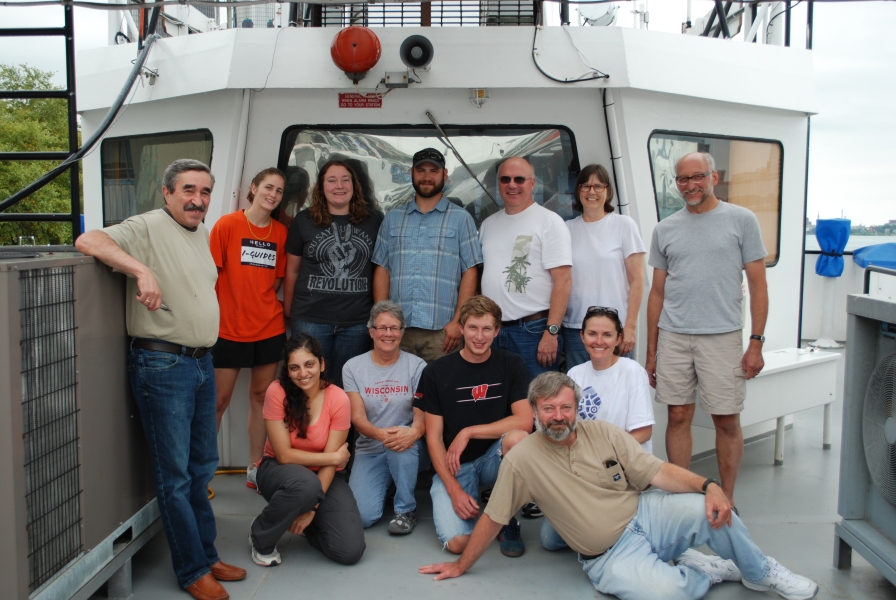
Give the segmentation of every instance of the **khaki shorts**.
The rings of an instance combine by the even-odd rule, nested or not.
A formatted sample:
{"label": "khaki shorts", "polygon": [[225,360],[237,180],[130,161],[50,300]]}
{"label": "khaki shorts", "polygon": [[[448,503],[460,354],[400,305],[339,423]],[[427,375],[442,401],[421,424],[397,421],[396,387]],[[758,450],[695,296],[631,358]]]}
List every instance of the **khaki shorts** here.
{"label": "khaki shorts", "polygon": [[435,330],[431,330],[409,327],[404,332],[400,345],[401,350],[415,355],[429,363],[445,355],[442,349],[446,335],[443,329]]}
{"label": "khaki shorts", "polygon": [[742,360],[744,351],[741,330],[720,334],[678,334],[659,329],[656,375],[657,382],[655,400],[670,405],[683,405],[695,403],[696,393],[699,389],[701,409],[710,414],[717,415],[736,414],[742,412],[746,391]]}

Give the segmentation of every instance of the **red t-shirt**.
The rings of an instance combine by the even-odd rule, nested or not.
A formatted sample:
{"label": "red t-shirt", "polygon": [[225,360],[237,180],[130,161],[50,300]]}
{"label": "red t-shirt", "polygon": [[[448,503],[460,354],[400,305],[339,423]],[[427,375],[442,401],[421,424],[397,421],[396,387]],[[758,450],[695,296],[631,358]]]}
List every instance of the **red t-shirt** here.
{"label": "red t-shirt", "polygon": [[[324,399],[320,415],[317,421],[306,428],[306,438],[297,437],[298,430],[290,432],[291,444],[292,448],[309,452],[323,453],[331,430],[340,431],[350,430],[351,420],[350,402],[346,393],[336,385],[329,385],[324,391]],[[285,401],[285,393],[279,381],[275,380],[267,389],[264,403],[263,414],[265,420],[283,421],[286,413],[284,405]],[[265,442],[264,455],[269,457],[276,458],[271,444],[269,440]],[[307,467],[313,471],[317,471],[320,467]]]}
{"label": "red t-shirt", "polygon": [[254,342],[270,338],[284,333],[283,307],[274,290],[275,281],[284,277],[286,264],[285,245],[288,233],[286,227],[274,220],[270,229],[250,227],[243,210],[220,217],[210,233],[210,248],[215,263],[219,270],[216,289],[220,310],[220,322],[219,337],[232,341],[243,342]]}

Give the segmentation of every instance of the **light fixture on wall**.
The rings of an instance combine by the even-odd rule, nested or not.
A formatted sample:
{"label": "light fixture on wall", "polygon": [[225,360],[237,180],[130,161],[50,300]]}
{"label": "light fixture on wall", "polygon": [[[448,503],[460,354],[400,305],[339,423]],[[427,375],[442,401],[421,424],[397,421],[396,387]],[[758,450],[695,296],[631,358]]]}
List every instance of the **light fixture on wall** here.
{"label": "light fixture on wall", "polygon": [[489,94],[489,90],[484,88],[475,88],[470,90],[470,100],[472,104],[478,108],[482,108],[482,107],[490,98]]}

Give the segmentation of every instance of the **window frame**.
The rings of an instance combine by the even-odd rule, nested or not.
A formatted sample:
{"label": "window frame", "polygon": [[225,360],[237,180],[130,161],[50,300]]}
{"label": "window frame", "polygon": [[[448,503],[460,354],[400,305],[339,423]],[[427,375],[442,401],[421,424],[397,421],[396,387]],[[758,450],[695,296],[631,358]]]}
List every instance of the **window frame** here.
{"label": "window frame", "polygon": [[203,133],[207,134],[211,142],[211,146],[210,157],[207,165],[211,170],[214,157],[214,136],[212,132],[209,128],[196,128],[198,129],[166,131],[121,136],[104,138],[100,146],[100,180],[101,196],[102,216],[104,227],[106,226],[105,178],[103,172],[103,153],[107,142],[126,140],[134,140],[143,138],[182,134],[190,134]]}
{"label": "window frame", "polygon": [[[695,138],[705,138],[729,141],[739,141],[759,143],[774,144],[778,146],[780,150],[778,191],[777,209],[778,213],[776,242],[777,246],[777,255],[774,261],[766,264],[766,268],[773,268],[780,262],[782,252],[781,247],[784,164],[785,147],[782,141],[774,139],[691,132],[677,130],[655,129],[648,136],[646,145],[651,176],[651,185],[653,189],[654,203],[658,224],[660,220],[660,209],[657,196],[656,180],[650,146],[651,140],[657,135],[681,136]],[[751,211],[755,216],[755,211]]]}
{"label": "window frame", "polygon": [[[285,128],[281,137],[277,166],[281,171],[286,172],[292,148],[287,148],[290,135],[296,130],[308,129],[331,130],[349,130],[354,129],[377,130],[391,130],[398,129],[428,131],[440,136],[438,131],[433,125],[416,124],[295,124]],[[549,129],[563,131],[569,136],[572,153],[572,163],[576,170],[576,177],[581,170],[581,164],[575,134],[568,126],[555,124],[497,124],[493,125],[463,124],[455,124],[448,123],[440,125],[443,130],[460,129],[489,130],[493,131],[521,129]],[[312,188],[316,178],[316,173],[309,175]]]}

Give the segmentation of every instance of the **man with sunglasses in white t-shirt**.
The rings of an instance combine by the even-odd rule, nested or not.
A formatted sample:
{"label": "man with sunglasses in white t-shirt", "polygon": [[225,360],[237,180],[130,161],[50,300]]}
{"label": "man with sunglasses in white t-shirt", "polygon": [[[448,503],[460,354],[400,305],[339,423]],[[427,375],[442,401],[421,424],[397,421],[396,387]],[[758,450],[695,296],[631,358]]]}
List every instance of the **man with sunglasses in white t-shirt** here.
{"label": "man with sunglasses in white t-shirt", "polygon": [[545,371],[557,371],[563,342],[558,336],[571,291],[572,252],[570,234],[560,216],[534,202],[535,175],[532,165],[523,157],[513,157],[505,160],[498,168],[498,183],[504,209],[488,217],[481,225],[480,236],[484,260],[481,284],[482,293],[496,302],[504,312],[500,332],[495,342],[496,346],[521,355],[525,361],[531,378]]}

